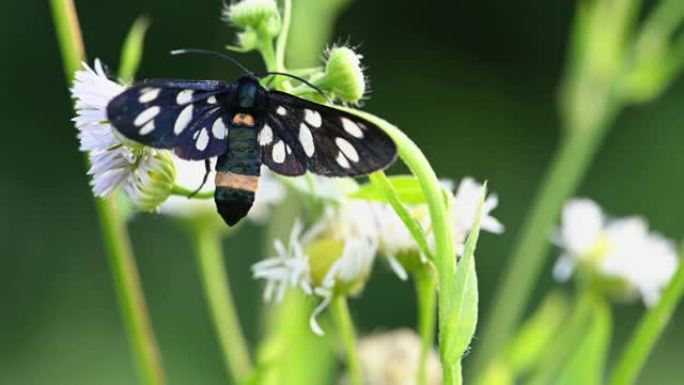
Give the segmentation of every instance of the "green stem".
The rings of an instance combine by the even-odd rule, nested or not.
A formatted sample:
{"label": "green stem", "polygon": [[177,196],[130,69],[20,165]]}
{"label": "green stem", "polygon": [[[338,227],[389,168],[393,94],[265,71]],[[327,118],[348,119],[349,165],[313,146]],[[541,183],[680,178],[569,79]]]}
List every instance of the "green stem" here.
{"label": "green stem", "polygon": [[418,328],[421,339],[421,348],[418,369],[418,374],[417,385],[427,385],[428,381],[428,374],[427,369],[428,359],[432,351],[435,337],[435,328],[437,299],[436,284],[436,277],[430,264],[425,264],[418,270],[414,276],[417,301],[418,305]]}
{"label": "green stem", "polygon": [[443,368],[444,384],[457,385],[462,385],[463,382],[462,377],[462,371],[460,359],[452,362],[446,364]]}
{"label": "green stem", "polygon": [[680,262],[677,270],[658,303],[644,315],[626,347],[622,352],[609,383],[611,385],[630,385],[636,382],[637,377],[674,312],[684,293],[684,256],[684,243],[680,252]]}
{"label": "green stem", "polygon": [[291,0],[283,0],[283,7],[282,16],[283,14],[281,29],[276,41],[275,64],[275,71],[285,71],[285,54],[291,20],[292,7]]}
{"label": "green stem", "polygon": [[[446,345],[450,342],[442,338],[448,316],[452,308],[457,293],[454,292],[454,284],[456,280],[456,263],[455,252],[452,234],[452,225],[442,189],[435,173],[422,151],[400,130],[388,122],[369,113],[348,108],[340,108],[366,119],[377,125],[392,138],[397,147],[399,156],[419,182],[423,191],[429,211],[436,245],[434,261],[438,272],[438,288],[440,294],[438,298],[439,332],[439,347],[441,351],[452,351],[451,347]],[[458,369],[459,374],[453,376],[455,380],[460,377],[460,357],[448,357],[448,355],[441,354],[442,363],[445,373],[452,369]],[[451,385],[451,381],[444,384]]]}
{"label": "green stem", "polygon": [[480,372],[493,357],[495,353],[505,345],[526,309],[526,305],[544,264],[546,255],[550,247],[549,236],[556,222],[563,205],[577,189],[617,112],[616,102],[610,101],[601,115],[592,126],[581,129],[571,130],[556,153],[534,201],[534,205],[522,228],[507,269],[503,270],[503,278],[495,298],[491,305],[486,324],[480,342],[475,371]]}
{"label": "green stem", "polygon": [[224,363],[229,376],[237,384],[251,373],[252,366],[246,341],[244,337],[231,291],[221,249],[221,234],[212,225],[202,221],[197,221],[194,225],[193,240],[204,290],[224,359]]}
{"label": "green stem", "polygon": [[356,335],[355,330],[345,295],[335,294],[331,303],[331,307],[337,330],[339,334],[347,356],[347,367],[350,385],[363,385],[363,380],[360,362],[356,344]]}
{"label": "green stem", "polygon": [[[148,313],[141,282],[124,222],[112,200],[95,199],[97,214],[103,237],[104,246],[109,260],[114,282],[114,286],[128,335],[142,382],[147,385],[164,385],[165,381],[161,359]],[[80,63],[85,57],[80,29],[75,7],[72,0],[51,0],[51,8],[61,50],[66,79],[70,82],[75,71],[79,69]]]}
{"label": "green stem", "polygon": [[214,199],[214,191],[201,191],[192,196],[194,191],[192,191],[184,187],[178,185],[174,185],[171,191],[171,195],[186,197],[190,199]]}
{"label": "green stem", "polygon": [[591,315],[592,303],[594,299],[589,287],[582,287],[580,291],[579,297],[576,302],[572,313],[569,318],[563,331],[558,337],[556,341],[551,343],[548,350],[548,354],[544,357],[538,366],[538,370],[528,383],[531,385],[539,385],[552,384],[555,377],[562,364],[566,362],[568,357],[581,339],[586,329],[586,324]]}

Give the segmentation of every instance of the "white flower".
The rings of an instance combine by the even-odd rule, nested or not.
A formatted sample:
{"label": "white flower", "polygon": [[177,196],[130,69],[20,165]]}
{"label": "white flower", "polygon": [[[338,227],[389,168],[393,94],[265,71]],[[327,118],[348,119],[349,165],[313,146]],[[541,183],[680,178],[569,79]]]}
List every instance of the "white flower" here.
{"label": "white flower", "polygon": [[287,249],[280,240],[276,240],[274,246],[276,253],[274,257],[269,258],[257,263],[252,266],[253,277],[256,279],[266,279],[266,287],[264,293],[264,300],[268,302],[274,298],[278,301],[282,301],[287,289],[293,287],[300,287],[305,293],[310,294],[313,292],[311,287],[312,281],[311,277],[308,257],[304,254],[300,239],[303,227],[300,221],[297,221],[293,227],[290,236]]}
{"label": "white flower", "polygon": [[124,186],[124,190],[138,208],[144,210],[152,210],[167,197],[173,185],[174,173],[170,158],[162,151],[123,141],[115,132],[107,119],[106,107],[110,100],[126,88],[109,79],[100,60],[96,59],[94,69],[83,63],[83,69],[76,72],[74,85],[71,90],[72,96],[76,101],[76,116],[73,120],[79,132],[80,151],[88,152],[91,166],[88,172],[92,177],[91,185],[94,196],[107,197],[116,191],[119,187]]}
{"label": "white flower", "polygon": [[[398,329],[361,338],[358,344],[358,349],[365,385],[416,385],[418,376],[418,363],[420,359],[421,347],[421,339],[416,333],[409,329]],[[442,385],[442,372],[438,354],[434,348],[429,353],[427,363],[427,385]]]}
{"label": "white flower", "polygon": [[623,281],[630,289],[638,292],[647,306],[651,306],[657,302],[661,291],[667,284],[678,266],[678,258],[674,245],[659,234],[649,231],[647,222],[641,217],[632,217],[608,220],[597,204],[589,199],[576,199],[567,203],[563,209],[561,227],[555,242],[563,251],[554,268],[554,276],[561,281],[568,280],[579,263],[592,267],[603,276]]}
{"label": "white flower", "polygon": [[360,282],[365,282],[370,273],[377,251],[377,245],[373,240],[365,238],[352,238],[346,240],[344,244],[342,254],[329,268],[320,286],[314,288],[314,293],[324,299],[315,309],[310,318],[310,326],[316,335],[323,335],[324,333],[317,321],[317,316],[330,304],[336,285],[349,286],[356,286]]}
{"label": "white flower", "polygon": [[[479,183],[470,177],[465,177],[459,184],[456,192],[454,196],[452,216],[454,225],[454,232],[467,233],[471,230],[477,215],[477,209],[483,193],[483,185]],[[504,227],[500,221],[490,215],[491,211],[497,207],[498,203],[498,196],[495,194],[490,194],[486,198],[483,205],[481,215],[481,229],[496,234],[500,234],[504,232]]]}

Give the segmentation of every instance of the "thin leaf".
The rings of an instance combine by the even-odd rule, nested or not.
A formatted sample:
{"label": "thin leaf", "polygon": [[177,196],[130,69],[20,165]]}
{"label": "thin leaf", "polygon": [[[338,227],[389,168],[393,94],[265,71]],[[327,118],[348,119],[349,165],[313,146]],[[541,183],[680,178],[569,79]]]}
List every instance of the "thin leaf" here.
{"label": "thin leaf", "polygon": [[146,33],[150,25],[150,20],[145,16],[139,16],[133,24],[125,40],[122,48],[121,59],[119,67],[119,77],[125,82],[132,82],[138,69],[142,59],[144,40]]}
{"label": "thin leaf", "polygon": [[[394,186],[383,172],[379,171],[370,175],[369,177],[375,189],[381,192],[400,218],[418,245],[421,251],[428,259],[432,260],[433,256],[422,228],[415,218],[412,217],[402,202],[402,200]],[[411,179],[416,179],[411,177]]]}
{"label": "thin leaf", "polygon": [[453,298],[441,328],[443,334],[440,338],[440,345],[447,360],[452,361],[460,360],[467,351],[476,329],[478,316],[478,303],[479,299],[475,266],[474,255],[480,231],[481,214],[487,187],[485,183],[474,223],[465,245],[465,250],[457,267],[455,282],[451,286],[450,292],[440,294]]}
{"label": "thin leaf", "polygon": [[592,315],[577,346],[565,362],[561,368],[554,382],[557,385],[574,385],[578,384],[589,385],[599,385],[603,383],[603,378],[606,367],[607,354],[610,343],[610,336],[612,328],[612,322],[609,307],[602,299],[596,298],[592,307]]}
{"label": "thin leaf", "polygon": [[[387,181],[392,187],[401,201],[406,204],[422,204],[426,203],[425,197],[418,179],[409,175],[396,176],[386,177]],[[374,183],[369,183],[360,187],[351,197],[357,199],[363,199],[371,201],[377,201],[388,202],[387,197],[382,187]]]}

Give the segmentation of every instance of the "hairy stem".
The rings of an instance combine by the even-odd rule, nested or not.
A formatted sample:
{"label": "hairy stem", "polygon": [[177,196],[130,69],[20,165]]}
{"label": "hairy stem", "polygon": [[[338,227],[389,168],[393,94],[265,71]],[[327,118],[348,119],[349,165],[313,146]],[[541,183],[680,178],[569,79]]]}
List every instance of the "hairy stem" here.
{"label": "hairy stem", "polygon": [[205,224],[206,222],[197,220],[194,226],[193,239],[200,275],[203,285],[205,294],[224,359],[224,364],[229,376],[234,383],[238,383],[246,378],[251,373],[252,366],[246,341],[244,337],[231,291],[221,248],[221,233],[214,228],[212,224]]}
{"label": "hairy stem", "polygon": [[655,345],[671,318],[684,293],[684,265],[681,261],[684,256],[684,242],[680,250],[680,262],[677,270],[658,303],[644,315],[626,347],[622,352],[608,384],[612,385],[630,385],[634,383]]}
{"label": "hairy stem", "polygon": [[[109,260],[114,282],[114,286],[126,328],[142,383],[148,385],[164,385],[165,379],[161,359],[148,313],[143,291],[131,246],[124,222],[112,200],[96,199],[97,216],[102,233],[104,246]],[[72,0],[50,0],[52,13],[61,50],[66,79],[70,82],[85,56],[76,10]]]}

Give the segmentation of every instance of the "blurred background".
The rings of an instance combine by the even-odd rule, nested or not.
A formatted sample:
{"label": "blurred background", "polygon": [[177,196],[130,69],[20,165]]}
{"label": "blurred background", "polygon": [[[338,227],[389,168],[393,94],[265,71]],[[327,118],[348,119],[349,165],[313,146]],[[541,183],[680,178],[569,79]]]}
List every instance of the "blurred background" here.
{"label": "blurred background", "polygon": [[[575,3],[523,0],[513,2],[475,1],[352,1],[340,14],[331,39],[360,46],[373,91],[364,108],[397,124],[421,146],[441,176],[457,179],[469,175],[488,182],[501,199],[495,214],[508,228],[503,236],[482,235],[477,253],[483,313],[488,305],[514,239],[560,135],[556,99]],[[0,62],[0,96],[2,133],[0,206],[0,384],[134,384],[136,378],[99,233],[91,195],[71,119],[72,111],[47,2],[27,1],[4,4],[6,18],[0,26],[3,57]],[[590,196],[616,216],[639,214],[646,216],[654,229],[678,240],[683,234],[684,158],[684,82],[680,81],[654,102],[628,109],[619,117],[580,190],[580,195]],[[223,384],[227,381],[198,277],[193,252],[183,229],[170,219],[150,214],[137,216],[129,225],[147,297],[170,384]],[[114,2],[76,1],[89,57],[99,57],[115,68],[123,40],[133,20],[143,12],[152,19],[139,77],[233,79],[240,74],[230,65],[201,57],[171,58],[167,51],[181,47],[220,48],[234,39],[228,27],[219,20],[220,1],[188,2],[177,0],[123,0]],[[413,288],[383,267],[374,270],[374,276],[362,296],[350,303],[362,333],[414,324]],[[261,229],[248,225],[225,243],[231,281],[248,339],[258,341],[261,287],[251,279],[249,268],[267,249]],[[667,329],[639,382],[643,384],[680,384],[684,331],[681,310]],[[615,305],[616,329],[612,349],[619,350],[643,309],[641,303]],[[252,68],[261,69],[259,58],[254,54],[239,58]],[[538,292],[551,283],[550,267],[556,256],[548,255],[549,266]],[[325,43],[325,33],[309,25],[311,39]],[[311,53],[303,53],[290,62],[311,65]]]}

